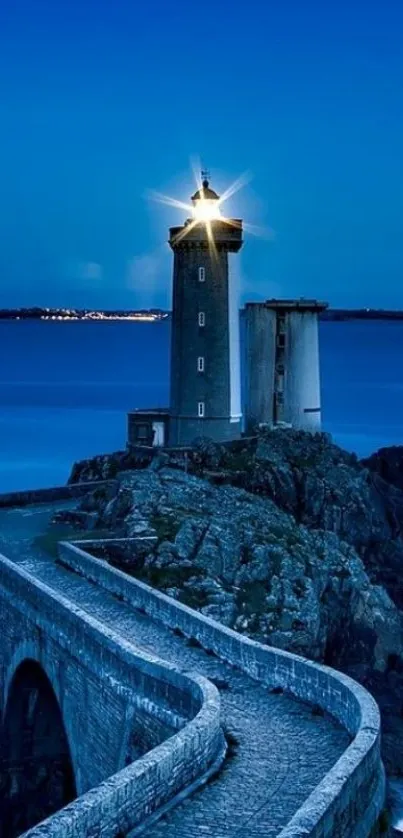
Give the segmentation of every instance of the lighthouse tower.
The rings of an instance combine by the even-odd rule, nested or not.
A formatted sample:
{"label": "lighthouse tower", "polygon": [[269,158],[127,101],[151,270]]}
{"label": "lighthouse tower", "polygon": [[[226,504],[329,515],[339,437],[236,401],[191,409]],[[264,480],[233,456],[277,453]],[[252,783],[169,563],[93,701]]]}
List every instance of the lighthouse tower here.
{"label": "lighthouse tower", "polygon": [[203,180],[200,189],[192,196],[193,218],[187,220],[183,226],[171,228],[169,242],[174,254],[171,356],[171,383],[169,421],[169,446],[189,445],[196,437],[204,436],[220,441],[237,438],[241,431],[241,416],[238,296],[229,272],[229,254],[238,252],[242,245],[242,221],[238,219],[225,219],[221,217],[219,196],[210,188],[207,176],[202,172]]}

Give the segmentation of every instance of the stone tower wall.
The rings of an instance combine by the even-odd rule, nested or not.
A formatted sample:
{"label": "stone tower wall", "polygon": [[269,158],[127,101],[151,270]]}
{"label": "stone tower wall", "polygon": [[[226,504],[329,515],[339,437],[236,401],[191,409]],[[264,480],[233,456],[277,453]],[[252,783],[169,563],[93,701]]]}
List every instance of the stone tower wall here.
{"label": "stone tower wall", "polygon": [[245,312],[245,347],[246,369],[245,378],[246,398],[245,421],[247,433],[261,423],[272,423],[274,412],[274,387],[276,332],[276,312],[270,309],[264,304],[254,304],[246,305]]}
{"label": "stone tower wall", "polygon": [[[237,251],[241,245],[241,229],[231,230],[222,222],[212,222],[213,248],[209,243],[204,225],[198,225],[176,242],[177,227],[171,231],[171,245],[174,251],[173,302],[171,349],[171,384],[169,445],[187,445],[198,436],[208,436],[218,441],[236,438],[240,435],[240,371],[234,355],[239,343],[239,321],[234,316],[229,297],[228,251]],[[204,403],[204,418],[199,417],[198,404]],[[198,369],[198,358],[203,358],[204,369]],[[199,269],[204,270],[204,279],[200,282]],[[236,415],[231,414],[238,405]],[[199,315],[204,319],[200,325]]]}
{"label": "stone tower wall", "polygon": [[291,311],[285,315],[285,370],[284,393],[284,420],[292,424],[294,428],[313,432],[321,430],[321,409],[319,363],[318,318],[317,312],[307,311]]}
{"label": "stone tower wall", "polygon": [[[205,402],[207,416],[227,418],[230,412],[229,367],[228,286],[228,254],[223,250],[217,254],[217,261],[213,263],[207,249],[198,246],[176,250],[174,258],[174,278],[171,369],[171,408],[173,416],[198,418],[197,406],[199,401]],[[197,367],[198,357],[204,357],[205,371],[200,373]],[[205,269],[205,280],[201,283],[198,278],[199,267]],[[199,326],[199,312],[204,314],[204,326]],[[186,439],[179,439],[179,443],[190,442]]]}

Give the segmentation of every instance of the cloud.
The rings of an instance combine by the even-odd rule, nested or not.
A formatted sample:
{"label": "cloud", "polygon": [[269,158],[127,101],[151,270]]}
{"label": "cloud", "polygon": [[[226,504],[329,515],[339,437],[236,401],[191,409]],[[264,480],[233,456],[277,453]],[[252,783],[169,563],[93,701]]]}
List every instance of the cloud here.
{"label": "cloud", "polygon": [[283,295],[283,289],[281,284],[275,281],[258,279],[247,274],[243,268],[243,261],[242,254],[238,254],[230,259],[230,270],[233,277],[233,287],[237,289],[241,305],[243,305],[247,302],[259,302],[271,298],[281,298]]}
{"label": "cloud", "polygon": [[85,282],[100,281],[103,277],[103,269],[102,265],[94,261],[82,261],[69,264],[66,272],[68,277],[81,282]]}
{"label": "cloud", "polygon": [[79,279],[89,280],[93,280],[102,279],[102,266],[97,262],[81,262],[78,269]]}
{"label": "cloud", "polygon": [[81,264],[82,276],[83,279],[94,280],[98,280],[102,279],[103,272],[102,265],[96,262],[85,262]]}
{"label": "cloud", "polygon": [[284,296],[281,285],[277,282],[273,281],[264,281],[264,283],[257,282],[255,279],[243,275],[241,282],[241,303],[252,302],[260,302],[271,298],[278,299]]}
{"label": "cloud", "polygon": [[140,307],[157,307],[161,306],[168,307],[170,303],[170,272],[171,268],[168,254],[161,251],[134,256],[127,262],[125,286],[133,292],[133,305]]}
{"label": "cloud", "polygon": [[131,289],[136,290],[147,284],[153,286],[157,283],[160,275],[161,261],[159,256],[152,254],[143,254],[145,255],[132,257],[128,262],[126,275],[127,285]]}

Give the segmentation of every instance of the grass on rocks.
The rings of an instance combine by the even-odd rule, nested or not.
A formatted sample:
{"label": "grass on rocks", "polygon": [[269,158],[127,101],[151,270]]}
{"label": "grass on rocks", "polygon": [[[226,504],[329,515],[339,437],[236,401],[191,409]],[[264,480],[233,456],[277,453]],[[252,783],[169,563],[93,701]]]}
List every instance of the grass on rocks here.
{"label": "grass on rocks", "polygon": [[34,547],[54,558],[58,558],[58,543],[61,541],[81,541],[113,538],[113,534],[110,530],[102,529],[84,530],[86,531],[77,530],[67,525],[54,525],[51,529],[42,534],[36,536],[32,543]]}

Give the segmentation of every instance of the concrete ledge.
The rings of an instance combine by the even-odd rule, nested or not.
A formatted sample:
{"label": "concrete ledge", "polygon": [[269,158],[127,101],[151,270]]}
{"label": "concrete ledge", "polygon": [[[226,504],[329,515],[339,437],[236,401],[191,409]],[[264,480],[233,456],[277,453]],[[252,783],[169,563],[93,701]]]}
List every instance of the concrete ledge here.
{"label": "concrete ledge", "polygon": [[80,497],[98,488],[114,488],[118,483],[114,480],[109,480],[91,481],[80,483],[66,485],[58,487],[13,492],[0,494],[0,508],[11,507],[17,507],[36,504],[72,499]]}
{"label": "concrete ledge", "polygon": [[[126,690],[134,706],[141,706],[149,711],[153,709],[175,728],[182,724],[179,731],[141,758],[82,795],[73,802],[25,834],[31,838],[80,838],[91,835],[100,835],[104,838],[115,838],[119,834],[125,834],[141,823],[154,811],[206,773],[223,753],[223,735],[220,725],[220,698],[216,687],[201,676],[182,672],[143,651],[137,653],[132,645],[7,558],[0,555],[0,596],[2,591],[15,602],[22,601],[27,615],[34,624],[51,635],[73,655],[77,654],[90,669],[96,665],[105,679],[115,678],[117,690]],[[66,628],[62,635],[61,625]]]}
{"label": "concrete ledge", "polygon": [[306,660],[296,655],[263,645],[244,636],[195,611],[87,553],[74,544],[60,543],[59,554],[64,563],[133,606],[142,609],[154,619],[182,632],[185,637],[195,637],[203,647],[269,687],[280,687],[302,700],[317,705],[335,717],[347,730],[353,738],[349,747],[280,834],[282,838],[324,838],[330,836],[341,838],[364,838],[370,834],[382,810],[384,799],[384,774],[380,754],[380,715],[376,703],[366,690],[347,676],[332,669]]}

